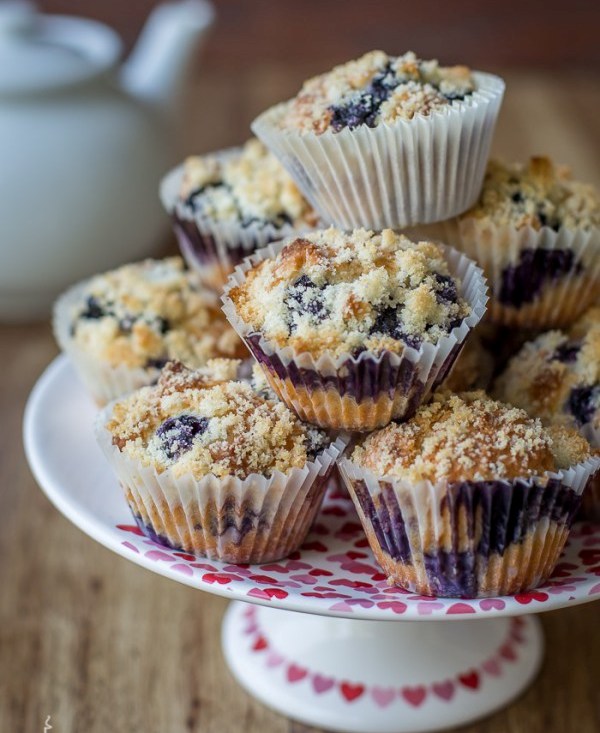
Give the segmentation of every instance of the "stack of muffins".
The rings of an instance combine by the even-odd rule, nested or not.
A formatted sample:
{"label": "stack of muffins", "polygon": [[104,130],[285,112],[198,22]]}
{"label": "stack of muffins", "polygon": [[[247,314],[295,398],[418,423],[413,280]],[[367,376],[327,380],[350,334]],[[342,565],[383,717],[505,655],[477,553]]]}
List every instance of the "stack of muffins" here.
{"label": "stack of muffins", "polygon": [[[332,471],[339,471],[353,499],[374,555],[391,582],[421,594],[469,597],[515,593],[541,584],[552,573],[584,495],[588,512],[599,508],[594,476],[600,464],[600,308],[593,308],[600,279],[600,196],[543,157],[521,166],[487,161],[505,84],[496,76],[419,59],[411,52],[395,58],[377,50],[306,82],[296,97],[262,113],[252,125],[257,137],[239,148],[189,158],[163,180],[160,192],[190,271],[178,260],[134,264],[74,287],[56,304],[56,335],[103,410],[97,420],[97,438],[117,475],[138,524],[150,537],[171,547],[231,562],[264,562],[280,558],[300,547],[318,510]],[[219,294],[230,328],[214,305]]]}

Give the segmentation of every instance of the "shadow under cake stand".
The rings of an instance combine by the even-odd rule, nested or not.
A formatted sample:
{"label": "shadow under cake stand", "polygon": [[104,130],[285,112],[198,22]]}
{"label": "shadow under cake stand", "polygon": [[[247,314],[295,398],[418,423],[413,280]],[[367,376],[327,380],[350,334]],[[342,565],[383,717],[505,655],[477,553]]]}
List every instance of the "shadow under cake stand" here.
{"label": "shadow under cake stand", "polygon": [[551,580],[537,590],[513,596],[474,600],[425,598],[388,585],[375,563],[349,497],[330,489],[311,533],[301,551],[280,562],[241,567],[207,560],[161,546],[144,536],[134,524],[119,487],[93,438],[95,409],[65,357],[58,357],[46,370],[32,392],[25,412],[24,437],[28,460],[38,482],[55,506],[71,521],[97,541],[131,561],[181,583],[231,599],[222,627],[222,644],[227,663],[240,684],[269,707],[305,723],[335,730],[375,733],[433,731],[463,724],[495,711],[519,695],[535,677],[543,657],[543,638],[539,621],[532,614],[600,599],[600,525],[577,523]]}

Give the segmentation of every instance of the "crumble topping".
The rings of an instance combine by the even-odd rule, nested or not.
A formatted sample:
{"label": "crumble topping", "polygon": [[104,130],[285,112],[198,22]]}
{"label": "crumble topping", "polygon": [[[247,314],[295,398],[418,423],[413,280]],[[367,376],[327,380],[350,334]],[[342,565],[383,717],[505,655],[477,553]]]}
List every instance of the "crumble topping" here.
{"label": "crumble topping", "polygon": [[258,139],[249,139],[239,153],[222,156],[217,155],[193,156],[186,159],[179,197],[195,211],[217,220],[239,223],[242,227],[269,224],[279,228],[286,225],[299,226],[314,226],[317,221],[316,215],[291,178],[278,161]]}
{"label": "crumble topping", "polygon": [[508,164],[493,160],[489,162],[479,202],[462,217],[488,217],[495,225],[509,225],[518,229],[528,226],[539,231],[544,225],[556,231],[562,226],[572,229],[589,229],[600,226],[600,195],[593,186],[572,180],[570,172],[567,167],[554,165],[548,157],[533,157],[525,164],[516,163]]}
{"label": "crumble topping", "polygon": [[161,368],[168,359],[178,359],[191,366],[201,366],[214,357],[243,357],[247,355],[245,347],[225,319],[215,298],[200,289],[191,273],[186,271],[181,257],[174,257],[163,260],[150,260],[128,265],[92,278],[87,284],[80,303],[72,310],[72,337],[78,346],[88,354],[115,367],[120,365],[152,369]]}
{"label": "crumble topping", "polygon": [[398,119],[410,120],[416,115],[426,115],[463,100],[475,90],[475,83],[469,68],[465,66],[443,67],[435,60],[421,60],[411,51],[395,58],[382,51],[372,51],[357,59],[335,67],[330,71],[306,81],[297,96],[288,102],[280,127],[321,134],[329,129],[336,133],[345,128],[353,129],[362,125],[374,127],[381,123],[391,123]]}
{"label": "crumble topping", "polygon": [[419,349],[424,341],[435,343],[471,313],[470,305],[458,294],[460,282],[451,275],[442,248],[431,242],[414,242],[388,229],[378,233],[361,229],[348,233],[330,227],[289,241],[276,258],[264,260],[249,271],[244,282],[230,291],[229,295],[241,319],[279,347],[290,346],[298,352],[309,352],[316,357],[327,351],[337,355],[347,352],[355,354],[362,350],[400,352],[407,346]]}
{"label": "crumble topping", "polygon": [[176,476],[191,474],[197,479],[209,474],[221,477],[232,475],[242,479],[253,473],[268,475],[277,470],[285,473],[295,467],[301,468],[328,444],[325,433],[303,423],[281,402],[266,399],[257,394],[248,383],[236,381],[219,381],[218,374],[209,370],[191,371],[179,363],[169,363],[163,370],[156,385],[142,388],[116,403],[106,428],[112,435],[113,444],[133,459],[160,472],[170,468]]}
{"label": "crumble topping", "polygon": [[600,308],[594,307],[587,312],[566,332],[556,330],[545,333],[525,345],[511,360],[496,382],[495,393],[499,398],[524,409],[530,414],[540,418],[546,424],[561,424],[579,428],[588,424],[595,428],[600,428]]}
{"label": "crumble topping", "polygon": [[590,456],[590,446],[574,431],[565,428],[552,432],[543,427],[540,420],[529,417],[525,411],[493,400],[482,391],[460,393],[438,392],[431,403],[420,408],[412,419],[404,423],[393,423],[369,435],[355,449],[351,460],[379,476],[387,476],[415,482],[424,481],[486,481],[540,476],[549,471],[567,467]]}

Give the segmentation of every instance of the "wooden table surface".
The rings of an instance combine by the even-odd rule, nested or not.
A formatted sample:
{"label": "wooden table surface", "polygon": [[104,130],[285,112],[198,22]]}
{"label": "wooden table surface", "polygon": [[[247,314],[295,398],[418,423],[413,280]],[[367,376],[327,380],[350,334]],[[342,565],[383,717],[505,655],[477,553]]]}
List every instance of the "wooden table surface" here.
{"label": "wooden table surface", "polygon": [[[48,715],[56,733],[223,733],[297,733],[310,730],[263,707],[238,687],[225,666],[220,647],[220,623],[227,601],[178,584],[133,565],[95,543],[67,521],[50,504],[37,487],[26,465],[21,442],[21,421],[26,398],[37,376],[57,352],[47,324],[32,326],[0,326],[2,369],[0,386],[0,732],[42,733]],[[542,615],[547,647],[544,668],[533,686],[512,706],[461,731],[468,733],[590,733],[600,731],[600,604],[588,605]],[[570,164],[579,177],[600,186],[599,87],[597,80],[565,75],[507,74],[508,90],[497,133],[495,151],[514,159],[535,152],[551,152],[556,159]],[[304,74],[299,68],[295,79],[275,69],[252,70],[232,83],[216,76],[197,82],[188,119],[188,146],[199,151],[243,141],[251,117],[266,105],[291,93]]]}

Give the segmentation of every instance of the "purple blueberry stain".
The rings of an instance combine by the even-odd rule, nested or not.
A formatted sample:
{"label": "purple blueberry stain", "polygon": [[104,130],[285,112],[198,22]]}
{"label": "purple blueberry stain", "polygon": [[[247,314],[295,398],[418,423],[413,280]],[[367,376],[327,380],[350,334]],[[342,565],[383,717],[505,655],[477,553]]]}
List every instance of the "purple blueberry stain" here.
{"label": "purple blueberry stain", "polygon": [[206,431],[209,422],[208,418],[185,414],[169,418],[162,423],[155,432],[160,441],[161,448],[169,460],[176,460],[191,449],[196,436],[201,435]]}
{"label": "purple blueberry stain", "polygon": [[555,360],[566,364],[570,364],[576,362],[579,353],[581,349],[581,344],[577,342],[572,342],[566,341],[558,346],[552,355],[550,360]]}
{"label": "purple blueberry stain", "polygon": [[323,300],[322,294],[325,286],[319,286],[315,283],[306,275],[301,275],[288,289],[285,304],[290,314],[290,320],[289,322],[290,332],[293,332],[297,326],[296,319],[304,315],[308,315],[313,323],[317,324],[326,318],[328,314],[328,310]]}
{"label": "purple blueberry stain", "polygon": [[546,283],[555,281],[568,274],[581,272],[582,266],[576,260],[573,250],[532,248],[526,248],[521,251],[518,263],[505,268],[502,273],[500,290],[497,297],[501,303],[519,308],[525,304],[533,302]]}
{"label": "purple blueberry stain", "polygon": [[81,319],[92,320],[100,319],[110,314],[94,295],[89,295],[85,302],[85,310],[81,312],[79,316]]}
{"label": "purple blueberry stain", "polygon": [[388,306],[377,313],[374,323],[370,331],[371,335],[380,334],[383,336],[388,336],[396,340],[401,340],[410,347],[419,350],[423,339],[419,336],[414,334],[408,334],[402,330],[402,324],[400,315],[402,307],[398,307]]}
{"label": "purple blueberry stain", "polygon": [[567,403],[568,409],[579,425],[586,425],[592,421],[600,403],[600,384],[573,388],[570,393]]}
{"label": "purple blueberry stain", "polygon": [[436,285],[436,298],[440,303],[453,304],[458,303],[458,296],[456,283],[451,276],[436,273],[435,277]]}

